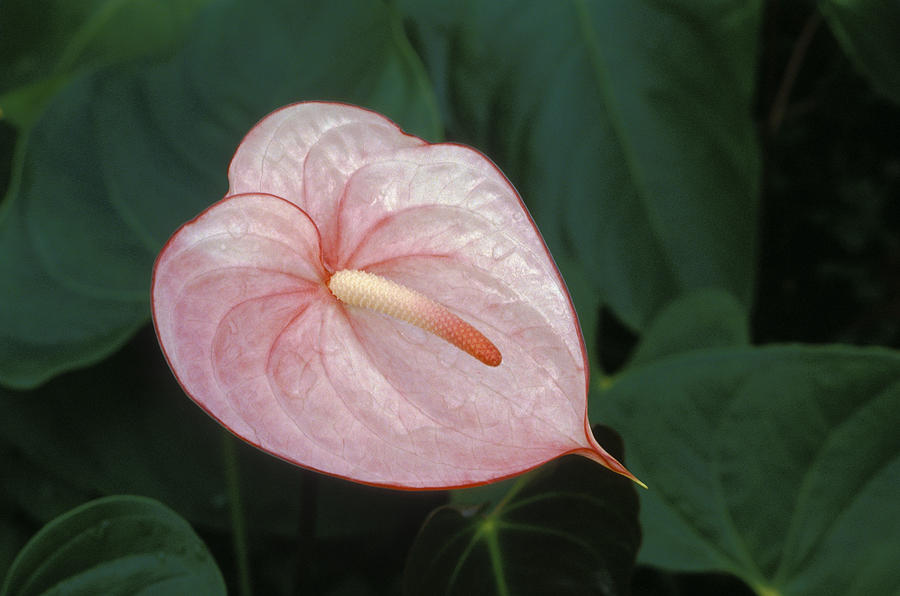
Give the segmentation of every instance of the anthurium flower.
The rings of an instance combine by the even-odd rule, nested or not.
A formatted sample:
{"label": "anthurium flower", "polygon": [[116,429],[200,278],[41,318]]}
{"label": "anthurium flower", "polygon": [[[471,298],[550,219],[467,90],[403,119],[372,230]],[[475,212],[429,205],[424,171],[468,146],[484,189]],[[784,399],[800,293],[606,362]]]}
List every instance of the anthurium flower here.
{"label": "anthurium flower", "polygon": [[571,300],[543,241],[514,188],[487,158],[470,148],[452,144],[431,144],[405,133],[381,115],[345,104],[310,102],[283,107],[256,124],[240,145],[229,167],[229,194],[175,232],[157,259],[152,288],[152,308],[157,334],[171,368],[188,395],[229,430],[257,447],[295,464],[356,481],[399,488],[442,488],[475,485],[517,474],[564,454],[582,454],[625,476],[633,476],[596,443],[586,420],[587,371],[585,349]]}

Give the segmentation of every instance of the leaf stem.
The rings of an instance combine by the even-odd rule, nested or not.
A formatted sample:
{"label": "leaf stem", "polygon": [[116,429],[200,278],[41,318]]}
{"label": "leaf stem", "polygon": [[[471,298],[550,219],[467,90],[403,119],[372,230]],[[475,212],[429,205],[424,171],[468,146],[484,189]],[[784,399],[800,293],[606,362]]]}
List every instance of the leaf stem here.
{"label": "leaf stem", "polygon": [[246,527],[244,522],[243,507],[240,485],[240,475],[235,444],[236,439],[228,432],[222,429],[222,451],[232,533],[234,552],[238,575],[238,593],[242,596],[252,596]]}
{"label": "leaf stem", "polygon": [[485,529],[484,536],[490,559],[495,580],[495,584],[498,596],[508,596],[510,592],[506,579],[502,561],[502,555],[498,539],[496,526],[492,522]]}

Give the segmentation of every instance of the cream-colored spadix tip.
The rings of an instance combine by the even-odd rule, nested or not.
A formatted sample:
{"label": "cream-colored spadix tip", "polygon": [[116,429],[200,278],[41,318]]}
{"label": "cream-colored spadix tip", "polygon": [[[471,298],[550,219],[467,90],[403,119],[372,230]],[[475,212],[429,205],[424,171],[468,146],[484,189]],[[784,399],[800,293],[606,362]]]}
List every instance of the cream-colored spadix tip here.
{"label": "cream-colored spadix tip", "polygon": [[359,270],[341,270],[331,276],[328,286],[333,295],[345,304],[375,311],[412,324],[443,339],[489,366],[498,366],[502,360],[501,354],[494,344],[474,327],[451,312],[447,308],[416,291],[375,274]]}

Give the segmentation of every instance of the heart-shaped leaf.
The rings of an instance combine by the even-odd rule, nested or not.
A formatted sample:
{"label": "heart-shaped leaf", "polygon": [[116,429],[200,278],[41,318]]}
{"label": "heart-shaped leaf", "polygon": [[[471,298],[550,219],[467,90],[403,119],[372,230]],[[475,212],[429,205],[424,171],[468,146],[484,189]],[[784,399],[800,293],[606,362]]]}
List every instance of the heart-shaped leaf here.
{"label": "heart-shaped leaf", "polygon": [[642,492],[641,515],[645,542],[640,556],[645,563],[683,570],[720,570],[738,575],[760,594],[861,596],[894,593],[900,581],[896,555],[900,550],[900,513],[895,496],[900,482],[900,435],[897,431],[897,413],[900,409],[900,355],[885,350],[848,348],[771,347],[696,351],[663,359],[624,374],[599,401],[600,411],[634,440],[628,448],[631,466],[651,483],[653,490]]}
{"label": "heart-shaped leaf", "polygon": [[185,521],[171,510],[154,500],[135,496],[115,496],[92,501],[53,520],[31,539],[15,560],[0,591],[1,596],[27,596],[43,594],[100,594],[119,595],[142,593],[175,594],[225,594],[225,585],[220,572],[204,544]]}
{"label": "heart-shaped leaf", "polygon": [[586,423],[587,372],[584,347],[571,301],[548,251],[515,190],[489,160],[472,149],[456,145],[432,145],[406,134],[381,115],[348,105],[313,102],[288,106],[266,117],[245,137],[230,166],[230,195],[181,228],[167,244],[157,260],[152,287],[152,309],[160,343],[181,385],[207,412],[244,439],[293,463],[366,483],[411,488],[437,488],[477,484],[516,474],[566,453],[583,454],[624,475],[629,473],[597,444]]}
{"label": "heart-shaped leaf", "polygon": [[[447,596],[476,594],[483,595],[612,595],[627,594],[641,533],[637,521],[637,498],[633,485],[625,480],[602,472],[579,458],[565,458],[544,469],[515,480],[504,497],[490,508],[467,506],[448,506],[436,510],[424,524],[411,550],[404,575],[405,594],[430,594]],[[614,433],[604,432],[604,441],[617,456],[621,456],[621,440]]]}

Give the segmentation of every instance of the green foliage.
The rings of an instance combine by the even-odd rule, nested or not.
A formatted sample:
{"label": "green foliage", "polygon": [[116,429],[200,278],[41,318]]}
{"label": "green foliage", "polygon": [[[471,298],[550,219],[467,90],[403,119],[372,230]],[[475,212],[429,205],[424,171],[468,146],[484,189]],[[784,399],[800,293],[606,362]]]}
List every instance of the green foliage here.
{"label": "green foliage", "polygon": [[[634,485],[624,478],[612,476],[583,458],[568,457],[512,481],[502,500],[490,506],[448,506],[435,510],[424,524],[410,552],[404,586],[406,594],[482,595],[575,595],[628,593],[631,569],[640,539],[640,531],[636,523],[637,499]],[[606,433],[604,444],[619,443],[611,452],[621,456],[621,440]]]}
{"label": "green foliage", "polygon": [[759,152],[750,116],[761,2],[721,1],[714,10],[675,2],[446,2],[406,2],[424,49],[425,60],[445,98],[443,109],[451,134],[486,150],[519,187],[554,255],[562,261],[566,279],[573,267],[581,267],[598,295],[629,325],[640,330],[661,306],[685,290],[711,285],[726,288],[748,306],[753,289],[759,162]]}
{"label": "green foliage", "polygon": [[56,518],[31,539],[13,563],[0,592],[4,596],[25,596],[45,594],[89,595],[93,594],[124,595],[137,593],[182,595],[199,594],[226,594],[222,576],[205,546],[186,521],[165,506],[151,499],[134,496],[111,496],[90,502]]}
{"label": "green foliage", "polygon": [[642,495],[641,519],[646,532],[641,557],[646,562],[668,568],[700,570],[716,569],[737,574],[761,594],[833,594],[856,595],[888,593],[900,585],[900,570],[885,554],[900,550],[900,512],[893,498],[900,475],[900,436],[896,431],[896,416],[900,408],[900,353],[877,349],[784,347],[701,350],[663,359],[622,376],[604,396],[598,413],[628,437],[629,467],[652,488]]}
{"label": "green foliage", "polygon": [[[900,358],[896,351],[835,346],[751,346],[766,323],[758,277],[773,269],[756,246],[784,224],[770,208],[760,230],[758,199],[767,174],[783,197],[805,192],[798,180],[762,172],[780,166],[757,137],[758,105],[768,101],[758,70],[774,58],[776,79],[788,60],[762,31],[763,2],[647,0],[334,2],[221,0],[6,0],[0,4],[0,145],[10,173],[0,207],[0,386],[0,551],[0,574],[10,567],[3,594],[38,593],[63,580],[95,593],[121,589],[178,590],[153,583],[162,576],[179,578],[197,594],[224,590],[219,572],[186,520],[209,542],[229,584],[248,584],[248,573],[231,569],[233,521],[244,514],[258,593],[397,593],[464,593],[530,593],[553,584],[552,592],[626,594],[638,534],[633,488],[585,461],[565,459],[527,476],[452,494],[453,506],[435,510],[410,547],[426,512],[447,495],[388,492],[306,473],[241,445],[233,462],[214,423],[185,398],[167,369],[148,327],[148,287],[155,254],[175,228],[224,194],[229,157],[250,125],[278,106],[306,99],[344,100],[383,112],[415,135],[470,143],[494,158],[520,190],[570,286],[595,372],[607,334],[597,332],[602,309],[637,335],[637,347],[609,385],[593,379],[590,418],[614,425],[625,438],[628,464],[651,489],[640,492],[641,563],[676,572],[722,571],[740,577],[760,596],[897,594],[899,445],[892,424],[900,413]],[[820,0],[824,23],[815,42],[832,43],[843,67],[857,69],[882,99],[864,98],[899,122],[900,64],[897,3],[872,0]],[[839,153],[806,166],[822,184],[840,188],[848,211],[860,198],[877,205],[881,249],[900,247],[889,205],[900,185],[894,152],[871,166],[882,178],[839,180],[845,160]],[[802,114],[820,100],[837,111],[842,100],[820,82],[786,117],[793,164],[825,153],[804,151]],[[846,244],[861,245],[868,226],[841,218]],[[865,324],[889,330],[890,296]],[[118,497],[78,506],[97,496],[126,493],[155,498],[185,517],[144,498]],[[222,471],[237,468],[243,512]],[[809,250],[801,238],[773,253]],[[875,293],[873,284],[855,284],[859,292]],[[62,514],[27,543],[39,526]]]}
{"label": "green foliage", "polygon": [[748,318],[746,312],[733,296],[719,289],[703,289],[687,293],[672,302],[653,319],[641,337],[641,341],[628,364],[631,368],[668,355],[696,349],[745,345],[749,343]]}

